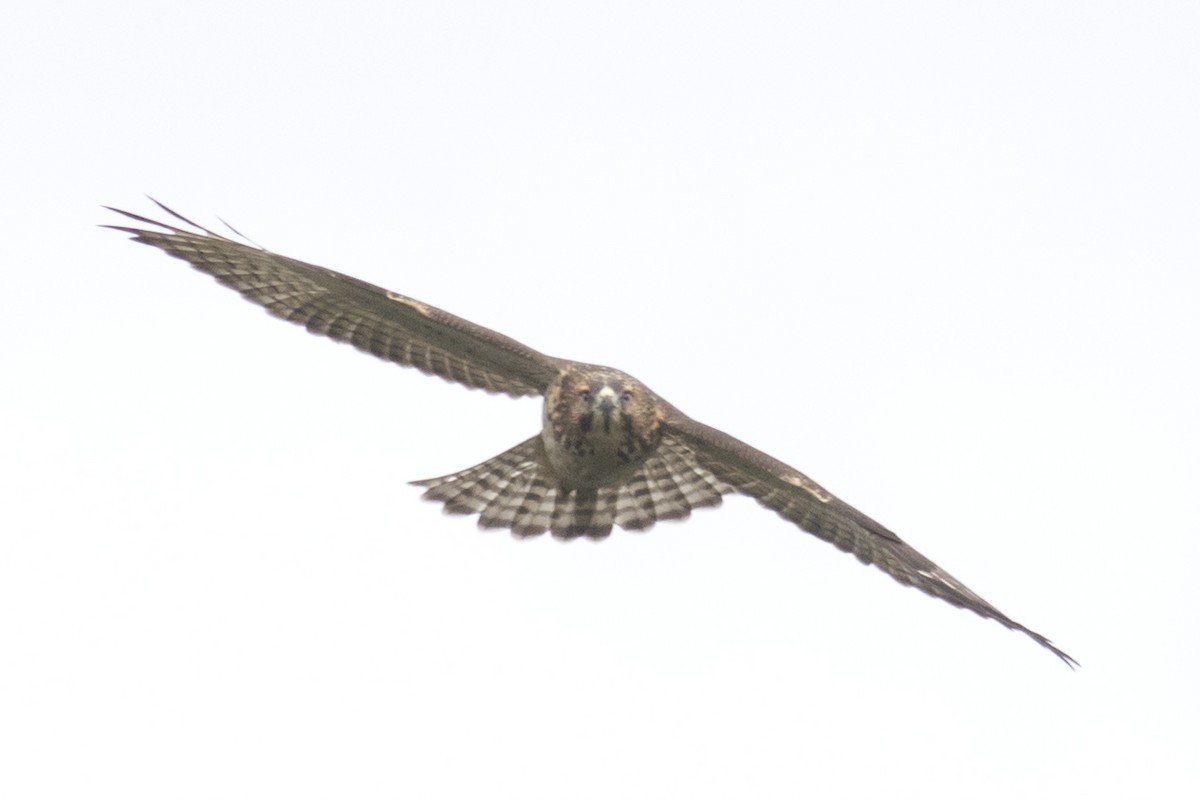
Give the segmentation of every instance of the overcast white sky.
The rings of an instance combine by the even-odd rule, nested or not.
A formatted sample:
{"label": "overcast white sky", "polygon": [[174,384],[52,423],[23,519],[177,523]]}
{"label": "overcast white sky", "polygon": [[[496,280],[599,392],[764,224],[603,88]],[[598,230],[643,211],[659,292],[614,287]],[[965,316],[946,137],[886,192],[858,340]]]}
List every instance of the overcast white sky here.
{"label": "overcast white sky", "polygon": [[[1196,797],[1200,743],[1198,344],[1200,340],[1200,7],[1193,3],[636,3],[512,2],[248,3],[25,3],[9,10],[0,40],[3,128],[0,493],[0,794],[5,797],[242,798]],[[182,264],[95,225],[116,220],[100,204],[156,214],[144,192],[211,226],[221,217],[264,246],[413,295],[555,355],[622,367],[690,414],[791,463],[894,530],[1014,618],[1049,636],[1083,664],[1075,673],[1026,638],[905,588],[745,500],[600,544],[514,540],[422,502],[407,481],[453,472],[506,450],[538,429],[541,405],[477,393],[372,359],[276,321]]]}

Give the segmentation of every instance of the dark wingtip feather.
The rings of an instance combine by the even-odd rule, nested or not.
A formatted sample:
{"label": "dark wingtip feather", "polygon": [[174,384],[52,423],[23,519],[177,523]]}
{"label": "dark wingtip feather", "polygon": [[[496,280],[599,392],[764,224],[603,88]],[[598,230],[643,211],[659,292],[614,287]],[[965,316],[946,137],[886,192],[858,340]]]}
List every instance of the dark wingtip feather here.
{"label": "dark wingtip feather", "polygon": [[[226,238],[185,217],[151,196],[147,195],[147,198],[166,213],[178,220],[210,236],[218,238]],[[153,224],[161,225],[164,227],[169,227],[156,222],[150,221]],[[181,229],[171,228],[173,230],[179,231]]]}
{"label": "dark wingtip feather", "polygon": [[[173,233],[187,233],[185,230],[160,221],[155,220],[121,209],[106,205],[102,205],[102,208],[139,222],[160,228]],[[135,234],[144,233],[148,232],[141,229],[124,226],[107,224],[101,224],[100,227],[112,229]]]}
{"label": "dark wingtip feather", "polygon": [[1052,652],[1073,670],[1079,669],[1080,665],[1078,661],[1052,643],[1049,639],[1026,628],[1021,627],[1020,630],[1032,638],[1038,643]]}
{"label": "dark wingtip feather", "polygon": [[[148,199],[170,216],[195,230],[185,229],[166,222],[149,218],[135,213],[111,206],[104,205],[100,207],[138,222],[155,227],[172,234],[194,234],[196,230],[214,238],[222,239],[226,238],[185,217],[154,198],[147,195]],[[100,227],[131,233],[141,241],[146,241],[144,237],[148,234],[157,235],[166,235],[156,231],[152,231],[120,225],[101,224]],[[235,234],[242,236],[237,230],[225,223]]]}

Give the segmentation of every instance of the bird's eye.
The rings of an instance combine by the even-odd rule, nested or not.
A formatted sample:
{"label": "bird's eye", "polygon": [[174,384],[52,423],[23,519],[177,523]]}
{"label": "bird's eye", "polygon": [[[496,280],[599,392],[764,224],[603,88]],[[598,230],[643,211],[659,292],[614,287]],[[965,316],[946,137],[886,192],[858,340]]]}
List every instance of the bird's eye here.
{"label": "bird's eye", "polygon": [[627,390],[622,392],[620,398],[622,403],[629,403],[632,399],[632,393]]}
{"label": "bird's eye", "polygon": [[586,403],[591,401],[592,397],[592,391],[585,389],[580,391],[579,395],[582,401]]}

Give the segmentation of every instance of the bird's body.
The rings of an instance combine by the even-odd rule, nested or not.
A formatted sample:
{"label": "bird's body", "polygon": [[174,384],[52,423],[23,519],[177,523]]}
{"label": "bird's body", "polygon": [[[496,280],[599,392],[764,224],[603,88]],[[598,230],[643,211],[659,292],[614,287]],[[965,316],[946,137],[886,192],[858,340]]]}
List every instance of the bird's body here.
{"label": "bird's body", "polygon": [[197,230],[187,230],[122,211],[118,213],[162,230],[112,226],[187,262],[280,317],[384,359],[476,388],[516,396],[544,396],[543,429],[539,434],[478,465],[447,476],[414,482],[425,487],[424,497],[442,503],[447,513],[478,514],[480,527],[508,529],[522,537],[550,532],[558,538],[604,538],[614,526],[644,531],[660,520],[687,518],[693,509],[720,504],[726,493],[748,495],[786,520],[883,570],[902,583],[1023,632],[1073,666],[1075,661],[1039,634],[1010,619],[883,526],[837,498],[799,471],[724,433],[691,419],[631,376],[618,370],[547,356],[512,339],[409,297],[385,290],[346,275],[237,242],[199,227],[162,205],[163,210]]}
{"label": "bird's body", "polygon": [[482,464],[448,476],[414,482],[427,488],[424,497],[443,503],[450,513],[480,513],[480,526],[508,528],[521,538],[549,532],[563,540],[584,536],[597,540],[609,535],[614,525],[643,531],[659,520],[686,518],[694,508],[717,504],[733,488],[702,467],[692,454],[670,440],[664,445],[664,429],[671,407],[637,379],[613,368],[565,361],[547,389],[543,406],[543,429],[539,435]]}
{"label": "bird's body", "polygon": [[542,440],[551,470],[561,486],[569,488],[596,488],[624,483],[658,447],[662,438],[663,406],[657,395],[631,376],[610,368],[581,365],[565,368],[548,389],[544,402]]}

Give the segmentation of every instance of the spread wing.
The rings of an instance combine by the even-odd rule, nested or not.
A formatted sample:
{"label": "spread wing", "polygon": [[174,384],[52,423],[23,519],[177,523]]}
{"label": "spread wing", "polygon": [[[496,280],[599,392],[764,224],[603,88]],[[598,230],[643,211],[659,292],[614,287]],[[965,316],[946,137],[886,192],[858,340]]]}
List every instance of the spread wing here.
{"label": "spread wing", "polygon": [[1078,663],[1043,636],[1009,618],[958,580],[907,544],[894,533],[828,492],[802,473],[726,434],[689,418],[673,408],[667,418],[668,434],[691,450],[699,467],[733,487],[734,491],[752,497],[790,522],[887,573],[899,582],[998,622],[1008,628],[1024,633],[1074,668]]}
{"label": "spread wing", "polygon": [[244,244],[206,230],[158,203],[165,212],[196,230],[188,230],[117,209],[109,209],[160,230],[111,225],[104,226],[131,233],[135,241],[152,245],[210,275],[274,315],[378,357],[475,388],[517,396],[540,395],[558,372],[560,362],[505,336],[421,302],[337,272]]}

